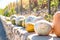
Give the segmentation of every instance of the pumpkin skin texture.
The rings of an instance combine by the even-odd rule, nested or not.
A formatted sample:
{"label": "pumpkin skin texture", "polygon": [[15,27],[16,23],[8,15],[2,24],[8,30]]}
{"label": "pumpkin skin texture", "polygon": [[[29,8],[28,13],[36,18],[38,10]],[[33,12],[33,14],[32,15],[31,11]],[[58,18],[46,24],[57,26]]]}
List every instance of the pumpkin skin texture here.
{"label": "pumpkin skin texture", "polygon": [[57,11],[53,17],[53,26],[52,24],[54,31],[54,32],[59,38],[60,36],[60,11],[58,11],[58,13]]}
{"label": "pumpkin skin texture", "polygon": [[23,16],[19,16],[16,20],[16,25],[20,26],[25,27],[25,17]]}
{"label": "pumpkin skin texture", "polygon": [[27,23],[25,26],[27,27],[25,29],[29,32],[34,32],[34,24],[30,23]]}
{"label": "pumpkin skin texture", "polygon": [[34,22],[36,18],[35,16],[32,15],[28,16],[25,20],[25,29],[29,32],[34,32],[34,23],[36,22]]}
{"label": "pumpkin skin texture", "polygon": [[9,18],[12,19],[17,17],[17,15],[13,15]]}
{"label": "pumpkin skin texture", "polygon": [[15,25],[17,24],[15,22],[17,21],[15,19],[17,18],[12,18],[14,19],[11,19],[12,24]]}
{"label": "pumpkin skin texture", "polygon": [[25,23],[32,22],[33,24],[36,19],[36,16],[31,15],[29,16],[25,19]]}
{"label": "pumpkin skin texture", "polygon": [[10,18],[12,24],[15,25],[16,25],[16,20],[17,16],[16,15],[12,15]]}
{"label": "pumpkin skin texture", "polygon": [[52,28],[49,22],[45,20],[41,20],[37,22],[36,21],[34,28],[35,32],[39,35],[49,35],[50,32]]}
{"label": "pumpkin skin texture", "polygon": [[40,16],[36,17],[35,23],[36,22],[42,20],[43,20],[45,19],[41,16]]}

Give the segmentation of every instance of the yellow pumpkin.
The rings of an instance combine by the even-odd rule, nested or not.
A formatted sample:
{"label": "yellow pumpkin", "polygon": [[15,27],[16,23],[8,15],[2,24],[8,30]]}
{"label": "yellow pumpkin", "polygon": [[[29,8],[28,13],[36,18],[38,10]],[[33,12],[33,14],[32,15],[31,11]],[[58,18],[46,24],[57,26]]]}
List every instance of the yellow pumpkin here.
{"label": "yellow pumpkin", "polygon": [[58,11],[58,13],[57,11],[53,17],[53,26],[54,32],[59,38],[60,36],[60,11]]}
{"label": "yellow pumpkin", "polygon": [[34,24],[30,23],[27,23],[25,26],[27,27],[25,29],[29,32],[34,32]]}
{"label": "yellow pumpkin", "polygon": [[34,22],[36,18],[35,16],[31,15],[27,17],[25,21],[25,29],[29,32],[33,32],[34,30]]}

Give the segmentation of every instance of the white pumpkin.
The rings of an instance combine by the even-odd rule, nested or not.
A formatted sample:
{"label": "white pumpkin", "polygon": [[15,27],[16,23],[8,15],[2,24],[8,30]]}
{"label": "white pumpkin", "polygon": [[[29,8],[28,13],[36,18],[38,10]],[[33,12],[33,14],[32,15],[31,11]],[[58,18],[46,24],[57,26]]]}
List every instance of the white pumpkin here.
{"label": "white pumpkin", "polygon": [[35,32],[39,35],[48,35],[50,32],[52,28],[50,23],[48,21],[44,20],[39,20],[41,21],[36,22],[34,28]]}
{"label": "white pumpkin", "polygon": [[36,18],[36,16],[33,16],[31,15],[27,17],[25,21],[25,29],[29,32],[33,32],[34,30],[34,23],[36,22],[34,22]]}
{"label": "white pumpkin", "polygon": [[36,21],[36,16],[31,15],[29,16],[25,19],[25,23],[29,23],[30,22],[34,23],[35,19]]}
{"label": "white pumpkin", "polygon": [[25,16],[20,16],[18,17],[17,17],[16,21],[16,25],[21,26],[23,26],[24,28],[25,24]]}
{"label": "white pumpkin", "polygon": [[36,22],[42,20],[44,20],[44,18],[45,17],[40,16],[36,17],[35,23]]}

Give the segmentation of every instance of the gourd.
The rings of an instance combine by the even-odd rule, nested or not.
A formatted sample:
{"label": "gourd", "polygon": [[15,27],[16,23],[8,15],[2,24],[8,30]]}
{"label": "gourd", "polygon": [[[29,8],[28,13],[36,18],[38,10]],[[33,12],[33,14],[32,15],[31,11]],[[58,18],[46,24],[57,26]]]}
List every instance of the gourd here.
{"label": "gourd", "polygon": [[34,28],[35,32],[39,35],[49,35],[50,32],[52,28],[50,23],[48,21],[44,20],[39,20],[41,21],[36,22]]}
{"label": "gourd", "polygon": [[16,18],[12,18],[14,19],[11,19],[12,24],[15,25],[16,25],[15,21],[16,23]]}
{"label": "gourd", "polygon": [[27,17],[25,21],[25,29],[29,32],[33,32],[34,30],[34,20],[37,18],[35,16],[31,15]]}
{"label": "gourd", "polygon": [[54,32],[59,38],[60,36],[60,11],[58,11],[58,13],[57,11],[53,17],[53,26],[52,24]]}
{"label": "gourd", "polygon": [[16,15],[12,15],[10,18],[12,24],[15,25],[16,25],[16,20],[17,16]]}
{"label": "gourd", "polygon": [[20,26],[25,27],[25,17],[20,15],[16,20],[16,25]]}

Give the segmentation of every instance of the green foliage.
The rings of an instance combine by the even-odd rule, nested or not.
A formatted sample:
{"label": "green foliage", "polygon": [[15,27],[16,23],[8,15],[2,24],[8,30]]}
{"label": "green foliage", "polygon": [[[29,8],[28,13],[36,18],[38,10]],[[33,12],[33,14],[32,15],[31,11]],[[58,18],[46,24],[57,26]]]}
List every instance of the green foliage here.
{"label": "green foliage", "polygon": [[11,8],[9,11],[10,15],[15,14],[17,12],[13,9],[15,8]]}
{"label": "green foliage", "polygon": [[5,16],[9,17],[9,15],[10,17],[9,12],[5,12],[7,13],[4,13],[4,17]]}
{"label": "green foliage", "polygon": [[46,1],[48,0],[36,0],[38,1],[38,5],[40,5],[48,2]]}
{"label": "green foliage", "polygon": [[58,5],[59,1],[57,0],[51,0],[51,4],[50,5],[51,9],[51,13],[54,14],[57,10]]}
{"label": "green foliage", "polygon": [[38,5],[41,5],[42,4],[42,0],[38,0]]}
{"label": "green foliage", "polygon": [[51,7],[54,6],[56,6],[57,8],[58,4],[58,0],[52,0],[51,3]]}
{"label": "green foliage", "polygon": [[3,9],[0,9],[0,15],[3,15],[4,12]]}
{"label": "green foliage", "polygon": [[15,8],[11,8],[11,9],[5,12],[4,15],[5,16],[9,17],[10,16],[16,13],[17,12],[13,9]]}
{"label": "green foliage", "polygon": [[50,21],[48,22],[52,22],[53,16],[52,14],[49,14],[45,15],[45,20]]}

